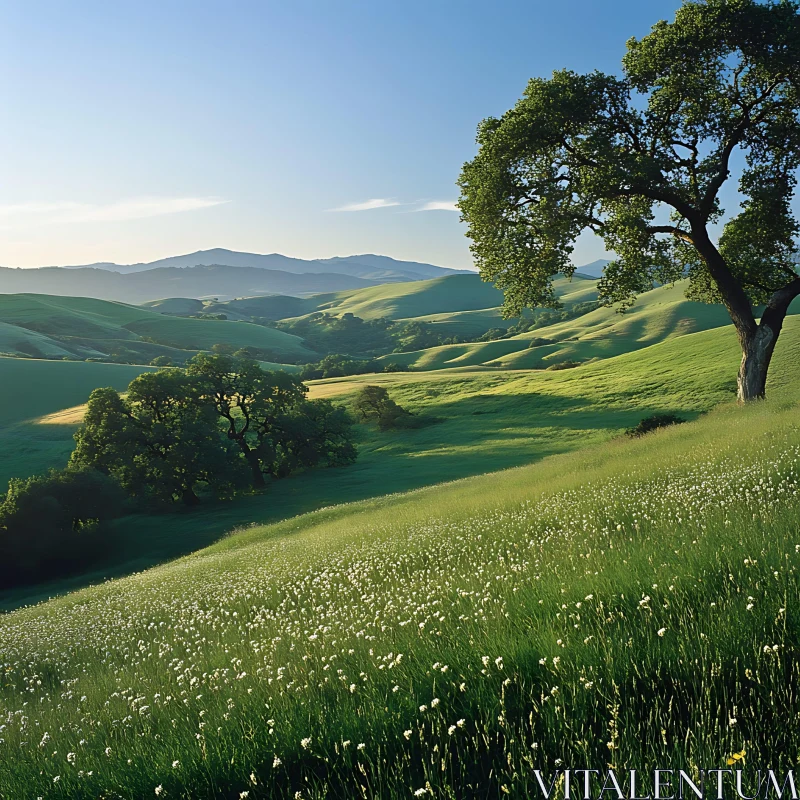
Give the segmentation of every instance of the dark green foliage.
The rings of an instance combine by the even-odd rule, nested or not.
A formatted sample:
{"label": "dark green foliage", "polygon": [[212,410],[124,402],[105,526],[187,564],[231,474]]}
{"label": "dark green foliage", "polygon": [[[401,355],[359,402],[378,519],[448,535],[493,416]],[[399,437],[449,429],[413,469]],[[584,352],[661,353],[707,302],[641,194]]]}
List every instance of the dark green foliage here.
{"label": "dark green foliage", "polygon": [[638,437],[657,429],[683,423],[687,421],[682,418],[671,414],[659,414],[644,418],[634,427],[625,431],[629,436]]}
{"label": "dark green foliage", "polygon": [[367,385],[357,395],[354,402],[354,411],[363,420],[376,419],[380,430],[419,428],[437,421],[435,418],[421,415],[415,415],[403,408],[392,399],[384,387],[375,385]]}
{"label": "dark green foliage", "polygon": [[397,405],[389,396],[388,390],[384,387],[375,385],[366,385],[358,394],[354,402],[354,410],[362,420],[373,418],[379,418],[388,413],[390,409],[398,407]]}
{"label": "dark green foliage", "polygon": [[487,342],[502,339],[507,337],[508,333],[507,329],[494,327],[490,329],[478,338],[476,341],[481,342]]}
{"label": "dark green foliage", "polygon": [[375,360],[359,360],[343,354],[336,353],[325,356],[318,362],[304,365],[300,371],[299,375],[302,380],[315,380],[373,373],[409,371],[409,367],[391,362],[386,364]]}
{"label": "dark green foliage", "polygon": [[254,360],[234,358],[228,356],[199,354],[188,362],[187,375],[194,379],[198,399],[222,419],[226,438],[237,446],[249,469],[254,489],[264,486],[264,473],[275,474],[273,467],[276,450],[275,438],[277,421],[307,405],[305,398],[306,388],[299,379],[284,372],[265,372]]}
{"label": "dark green foliage", "polygon": [[174,361],[168,356],[163,355],[155,358],[151,360],[150,365],[152,366],[163,367],[172,366]]}
{"label": "dark green foliage", "polygon": [[328,354],[318,362],[304,365],[299,374],[302,380],[312,380],[364,374],[384,371],[381,363],[373,360],[360,360],[340,353]]}
{"label": "dark green foliage", "polygon": [[308,346],[323,354],[343,352],[353,355],[372,356],[390,352],[396,343],[392,330],[396,325],[391,320],[382,318],[370,320],[365,320],[350,313],[345,313],[340,318],[326,312],[316,312],[300,319],[272,323],[276,328],[302,337]]}
{"label": "dark green foliage", "polygon": [[397,323],[395,333],[397,344],[393,352],[411,352],[446,344],[455,344],[461,341],[458,337],[444,337],[429,323],[418,321],[411,321],[406,323]]}
{"label": "dark green foliage", "polygon": [[566,360],[564,361],[558,362],[551,364],[547,367],[546,366],[546,371],[555,371],[569,369],[579,366],[581,362],[572,360]]}
{"label": "dark green foliage", "polygon": [[281,478],[299,470],[320,466],[343,466],[356,461],[357,452],[352,440],[352,421],[344,408],[335,406],[328,400],[305,401],[276,419],[269,441],[269,447],[272,456],[271,460],[264,459],[264,471],[276,478]]}
{"label": "dark green foliage", "polygon": [[241,473],[230,442],[219,436],[214,409],[207,404],[200,403],[194,380],[180,370],[164,370],[140,375],[131,382],[125,398],[113,389],[96,389],[90,396],[83,426],[75,433],[76,445],[70,463],[75,466],[93,467],[111,476],[133,497],[143,500],[168,501],[181,500],[189,506],[198,503],[197,491],[202,488],[218,496],[230,496],[241,481]]}
{"label": "dark green foliage", "polygon": [[350,435],[351,421],[345,412],[326,403],[306,401],[306,388],[299,379],[284,372],[263,371],[256,361],[225,355],[199,354],[188,362],[187,371],[169,370],[143,374],[132,381],[125,397],[112,389],[96,389],[90,397],[83,426],[75,433],[76,445],[70,464],[94,468],[113,477],[131,496],[142,500],[179,501],[193,506],[199,502],[198,492],[220,497],[231,497],[248,482],[257,490],[265,486],[265,476],[283,477],[299,469],[322,465],[338,465],[353,462],[356,452]]}
{"label": "dark green foliage", "polygon": [[0,505],[0,586],[4,587],[68,574],[97,560],[107,549],[106,534],[103,523],[122,514],[124,507],[124,493],[111,479],[94,469],[79,468],[60,471],[53,470],[46,475],[11,480],[7,494]]}
{"label": "dark green foliage", "polygon": [[[479,154],[462,168],[460,205],[481,275],[505,291],[505,313],[516,317],[525,307],[558,305],[551,278],[575,272],[570,259],[577,236],[586,229],[594,231],[617,257],[606,268],[599,286],[602,301],[629,306],[639,293],[689,275],[692,298],[724,303],[738,332],[744,355],[739,381],[740,400],[763,395],[769,362],[789,304],[800,292],[794,252],[800,227],[790,208],[800,157],[800,6],[794,1],[696,0],[682,4],[672,23],[659,22],[646,38],[629,40],[621,77],[594,72],[583,76],[566,70],[530,81],[522,99],[501,118],[487,118],[478,129]],[[739,183],[742,210],[727,221],[716,245],[710,227],[723,221],[718,192],[730,175],[733,152],[743,152],[744,165]],[[768,306],[757,324],[753,311],[755,303]],[[672,213],[667,225],[657,218],[666,207]]]}

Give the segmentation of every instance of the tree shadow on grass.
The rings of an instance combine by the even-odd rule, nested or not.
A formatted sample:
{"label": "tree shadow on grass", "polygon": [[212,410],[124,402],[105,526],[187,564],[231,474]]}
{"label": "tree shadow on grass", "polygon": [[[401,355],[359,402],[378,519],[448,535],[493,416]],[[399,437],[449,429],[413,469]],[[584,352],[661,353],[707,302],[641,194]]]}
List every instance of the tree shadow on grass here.
{"label": "tree shadow on grass", "polygon": [[137,572],[206,547],[240,526],[274,522],[328,506],[369,499],[532,463],[543,458],[609,440],[651,413],[677,413],[690,420],[699,414],[676,409],[642,407],[625,409],[597,406],[591,398],[528,394],[483,394],[436,404],[435,413],[442,422],[415,430],[379,432],[372,426],[358,425],[361,454],[358,461],[349,467],[308,471],[273,483],[264,494],[241,497],[229,503],[206,503],[200,510],[186,511],[179,507],[164,513],[139,514],[116,521],[108,535],[115,537],[113,558],[89,572],[50,583],[0,592],[0,609],[11,609],[108,579]]}

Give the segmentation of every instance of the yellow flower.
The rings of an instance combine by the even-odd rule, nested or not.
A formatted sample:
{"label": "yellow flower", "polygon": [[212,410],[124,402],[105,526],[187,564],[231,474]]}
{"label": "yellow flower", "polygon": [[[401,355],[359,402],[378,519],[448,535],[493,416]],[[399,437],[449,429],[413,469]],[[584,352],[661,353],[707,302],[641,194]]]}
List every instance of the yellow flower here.
{"label": "yellow flower", "polygon": [[732,765],[739,761],[744,759],[746,750],[743,748],[740,752],[732,754],[727,760],[727,765]]}

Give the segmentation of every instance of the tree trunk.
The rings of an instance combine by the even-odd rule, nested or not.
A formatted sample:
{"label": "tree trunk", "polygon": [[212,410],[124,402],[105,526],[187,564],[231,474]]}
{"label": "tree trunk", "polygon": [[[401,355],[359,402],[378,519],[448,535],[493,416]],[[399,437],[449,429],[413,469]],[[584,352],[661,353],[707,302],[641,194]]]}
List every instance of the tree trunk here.
{"label": "tree trunk", "polygon": [[263,472],[261,468],[260,461],[256,452],[248,447],[244,452],[245,458],[251,470],[251,477],[253,488],[258,489],[264,488],[266,485]]}
{"label": "tree trunk", "polygon": [[200,504],[200,500],[197,496],[192,488],[187,488],[183,490],[182,499],[185,505],[191,507],[196,506]]}
{"label": "tree trunk", "polygon": [[757,327],[753,330],[742,330],[737,326],[743,353],[738,379],[738,398],[740,402],[747,402],[751,400],[764,398],[767,374],[773,352],[791,303],[800,293],[800,277],[774,293],[767,304]]}
{"label": "tree trunk", "polygon": [[770,326],[762,323],[756,329],[755,333],[749,336],[743,337],[742,348],[743,354],[738,377],[738,389],[737,396],[740,404],[753,400],[765,398],[767,373],[778,335]]}

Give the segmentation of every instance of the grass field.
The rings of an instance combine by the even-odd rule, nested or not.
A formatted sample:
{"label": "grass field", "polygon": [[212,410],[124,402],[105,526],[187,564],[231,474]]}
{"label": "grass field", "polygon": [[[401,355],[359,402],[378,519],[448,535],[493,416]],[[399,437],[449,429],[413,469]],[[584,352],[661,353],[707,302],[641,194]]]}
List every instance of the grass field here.
{"label": "grass field", "polygon": [[86,298],[26,294],[0,295],[0,353],[53,358],[68,355],[84,358],[119,355],[146,363],[159,354],[180,358],[218,343],[230,344],[236,347],[250,346],[269,350],[288,360],[313,359],[316,355],[306,348],[298,337],[277,330],[235,321],[189,319],[162,315],[156,311],[115,302]]}
{"label": "grass field", "polygon": [[[488,342],[448,345],[410,353],[394,354],[382,358],[422,370],[485,365],[514,369],[541,369],[553,364],[566,361],[584,361],[595,358],[606,358],[648,346],[670,338],[730,324],[724,307],[691,302],[684,298],[685,285],[681,282],[673,286],[657,288],[640,296],[633,308],[621,316],[614,308],[601,308],[574,319],[544,327],[507,339]],[[553,343],[531,346],[534,339],[548,339]]]}
{"label": "grass field", "polygon": [[[798,416],[800,326],[792,318],[778,348],[769,401],[744,410],[727,405],[694,422],[636,440],[608,439],[645,411],[670,410],[695,415],[728,395],[737,348],[729,328],[699,333],[565,373],[478,373],[390,376],[404,401],[449,415],[447,422],[400,438],[426,437],[415,443],[377,439],[372,447],[387,449],[372,491],[406,461],[448,479],[471,457],[477,470],[491,469],[522,438],[546,443],[548,426],[585,447],[526,467],[338,507],[239,532],[188,558],[0,618],[3,676],[0,691],[0,797],[445,797],[526,797],[537,790],[532,769],[553,770],[560,764],[652,769],[653,765],[683,765],[696,780],[698,769],[724,767],[727,757],[745,751],[746,763],[781,770],[794,765],[800,747],[797,654],[800,643]],[[496,415],[481,439],[482,417]],[[338,382],[346,394],[359,381]]]}
{"label": "grass field", "polygon": [[[311,397],[327,396],[347,405],[360,386],[373,382],[387,386],[396,400],[409,409],[438,417],[442,422],[414,431],[380,433],[371,425],[357,425],[359,459],[352,467],[308,472],[276,483],[266,494],[203,507],[197,514],[176,509],[174,513],[122,519],[113,533],[120,544],[118,558],[95,572],[64,581],[0,594],[0,607],[10,608],[113,576],[140,570],[210,544],[232,528],[257,522],[278,520],[339,503],[357,501],[528,463],[613,439],[647,415],[658,412],[676,413],[690,420],[733,397],[739,348],[730,327],[672,339],[644,350],[568,370],[553,372],[462,370],[371,375],[313,383]],[[3,478],[39,471],[65,463],[72,446],[74,419],[66,424],[43,424],[34,419],[0,432],[0,445],[6,453],[21,453],[1,462]],[[800,363],[800,320],[790,318],[777,348],[770,391],[782,391],[794,364]]]}

